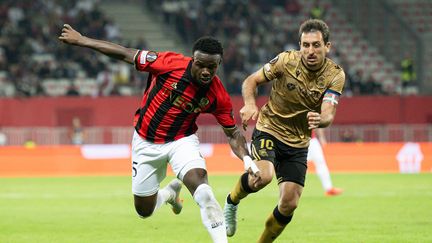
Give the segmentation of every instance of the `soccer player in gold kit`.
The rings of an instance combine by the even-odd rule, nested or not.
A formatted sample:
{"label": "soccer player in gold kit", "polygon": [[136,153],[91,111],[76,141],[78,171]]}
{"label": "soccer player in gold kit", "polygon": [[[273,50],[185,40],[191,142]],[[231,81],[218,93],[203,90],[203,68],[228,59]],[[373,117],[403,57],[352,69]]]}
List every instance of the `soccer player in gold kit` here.
{"label": "soccer player in gold kit", "polygon": [[[326,56],[330,52],[329,29],[325,22],[315,19],[310,19],[301,24],[299,31],[299,38],[300,50],[294,50],[282,52],[256,72],[245,79],[242,86],[244,105],[240,112],[244,129],[250,119],[254,120],[258,119],[252,137],[251,153],[260,171],[260,177],[255,177],[245,172],[227,197],[224,209],[224,213],[228,236],[233,236],[236,230],[238,203],[250,193],[256,192],[268,185],[275,174],[278,182],[280,199],[277,205],[269,216],[265,224],[265,228],[258,242],[271,242],[278,237],[292,218],[303,190],[307,165],[308,148],[312,130],[329,126],[334,119],[339,98],[342,92],[345,80],[345,75],[343,69]],[[255,98],[257,86],[273,80],[269,100],[259,111]]]}

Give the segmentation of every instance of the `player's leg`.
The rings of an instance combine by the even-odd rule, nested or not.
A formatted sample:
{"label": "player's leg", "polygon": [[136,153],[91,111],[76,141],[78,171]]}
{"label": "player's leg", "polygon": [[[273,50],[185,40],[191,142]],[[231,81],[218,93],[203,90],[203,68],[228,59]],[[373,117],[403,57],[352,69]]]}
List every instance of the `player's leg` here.
{"label": "player's leg", "polygon": [[167,187],[159,190],[160,184],[166,175],[167,155],[161,152],[160,145],[150,143],[144,140],[135,132],[132,143],[132,189],[134,196],[134,203],[136,211],[143,218],[148,217],[157,209],[162,205],[176,197],[176,193],[171,188]]}
{"label": "player's leg", "polygon": [[285,145],[278,141],[277,146],[278,154],[275,160],[274,164],[280,192],[280,198],[278,204],[268,218],[265,224],[265,228],[258,242],[272,242],[279,236],[286,226],[291,221],[294,212],[297,207],[301,195],[303,190],[307,168],[307,160],[308,148],[295,148]]}
{"label": "player's leg", "polygon": [[310,141],[308,157],[308,161],[312,161],[315,165],[316,173],[320,180],[323,188],[326,193],[326,195],[336,195],[341,194],[342,190],[338,188],[334,188],[332,182],[330,174],[325,158],[323,150],[317,138],[314,138]]}
{"label": "player's leg", "polygon": [[190,192],[200,209],[201,217],[203,223],[213,241],[214,242],[223,243],[228,242],[227,239],[222,210],[214,195],[212,189],[208,183],[207,173],[204,158],[200,155],[198,138],[194,135],[176,141],[176,146],[171,150],[170,157],[170,163],[174,172],[183,182]]}
{"label": "player's leg", "polygon": [[238,205],[242,199],[246,197],[248,194],[256,192],[263,188],[270,183],[274,175],[274,167],[272,162],[275,157],[273,137],[266,133],[255,130],[253,136],[253,140],[251,146],[251,153],[260,171],[261,180],[255,181],[248,173],[244,173],[240,178],[230,193],[228,194],[224,208],[224,214],[227,231],[227,235],[231,237],[234,235],[237,227],[237,213]]}
{"label": "player's leg", "polygon": [[282,232],[285,228],[288,223],[292,220],[293,214],[298,205],[298,204],[303,188],[302,186],[296,183],[292,182],[283,182],[279,184],[280,192],[280,199],[278,204],[270,215],[266,221],[264,230],[260,237],[259,242],[264,243],[273,242]]}

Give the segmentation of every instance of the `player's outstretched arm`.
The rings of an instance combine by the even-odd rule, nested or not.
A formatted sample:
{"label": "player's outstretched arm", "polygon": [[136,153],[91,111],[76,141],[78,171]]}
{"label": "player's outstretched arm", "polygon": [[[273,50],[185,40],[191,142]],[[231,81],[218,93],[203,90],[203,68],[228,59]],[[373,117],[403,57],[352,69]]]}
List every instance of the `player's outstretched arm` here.
{"label": "player's outstretched arm", "polygon": [[95,50],[110,57],[124,61],[132,64],[134,61],[134,57],[138,50],[131,48],[127,48],[117,44],[101,40],[93,39],[82,35],[77,31],[73,29],[70,25],[64,24],[61,35],[59,36],[59,40],[67,44],[73,45],[90,48]]}
{"label": "player's outstretched arm", "polygon": [[249,154],[245,137],[237,126],[235,126],[231,128],[222,127],[227,137],[232,150],[236,156],[242,160],[243,160],[245,170],[249,172],[251,174],[256,177],[259,177],[259,170],[255,163],[256,162],[253,162],[249,155]]}

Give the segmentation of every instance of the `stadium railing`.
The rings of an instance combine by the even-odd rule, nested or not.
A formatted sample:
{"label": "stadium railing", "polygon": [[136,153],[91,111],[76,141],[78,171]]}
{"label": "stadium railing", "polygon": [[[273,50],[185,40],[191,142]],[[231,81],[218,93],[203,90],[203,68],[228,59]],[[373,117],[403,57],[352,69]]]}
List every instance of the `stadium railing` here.
{"label": "stadium railing", "polygon": [[[428,142],[432,141],[432,125],[426,124],[386,124],[384,125],[334,125],[325,130],[329,142],[406,142],[410,141],[415,142]],[[13,127],[3,127],[2,132],[6,135],[7,139],[6,145],[22,145],[29,141],[31,141],[38,145],[50,145],[71,144],[70,131],[68,127],[35,127],[31,128]],[[129,144],[133,133],[133,127],[85,127],[85,144]],[[227,143],[227,139],[222,129],[216,125],[205,125],[199,127],[198,135],[202,143],[211,143],[215,144],[222,143]],[[249,140],[252,132],[252,126],[244,133]]]}

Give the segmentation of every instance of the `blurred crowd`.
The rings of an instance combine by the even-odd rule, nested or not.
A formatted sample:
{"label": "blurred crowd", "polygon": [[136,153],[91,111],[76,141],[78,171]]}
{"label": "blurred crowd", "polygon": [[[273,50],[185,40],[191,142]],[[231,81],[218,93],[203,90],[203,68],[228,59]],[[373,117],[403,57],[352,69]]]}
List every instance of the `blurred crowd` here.
{"label": "blurred crowd", "polygon": [[[41,96],[53,94],[54,90],[46,90],[55,86],[47,86],[51,83],[63,84],[65,90],[60,90],[67,95],[80,95],[76,85],[92,85],[98,87],[85,95],[99,96],[104,95],[114,95],[119,93],[119,87],[124,84],[140,86],[145,78],[136,77],[129,71],[130,66],[112,60],[89,50],[79,49],[62,44],[57,38],[61,32],[61,28],[64,23],[68,23],[81,32],[92,37],[122,43],[121,36],[118,26],[101,11],[97,0],[23,0],[19,1],[11,0],[2,0],[0,10],[0,96]],[[142,47],[146,43],[135,43]]]}
{"label": "blurred crowd", "polygon": [[[297,0],[245,0],[241,1],[231,0],[203,0],[199,1],[181,0],[165,0],[161,3],[148,0],[144,3],[151,7],[152,11],[159,12],[167,25],[174,26],[185,42],[189,45],[198,37],[204,35],[216,36],[223,41],[225,49],[223,65],[223,75],[228,91],[232,94],[240,94],[241,82],[250,74],[284,50],[299,49],[298,29],[301,22],[308,18],[316,18],[325,20],[330,17],[325,15],[330,6],[327,1],[313,0],[311,6],[305,7],[305,1]],[[361,71],[349,68],[344,59],[340,57],[338,46],[334,45],[331,50],[330,57],[344,68],[347,76],[344,95],[348,96],[369,95],[394,95],[395,92],[384,88],[382,83],[374,79],[369,75],[364,75]],[[264,87],[259,93],[265,95],[270,87]]]}
{"label": "blurred crowd", "polygon": [[[88,95],[95,96],[118,95],[139,95],[146,84],[146,74],[135,72],[132,66],[106,57],[90,50],[74,48],[60,43],[57,38],[64,23],[69,23],[77,30],[91,37],[115,42],[129,47],[146,48],[145,40],[141,39],[129,44],[122,39],[119,28],[113,20],[104,15],[99,6],[99,0],[3,0],[0,9],[0,96]],[[302,15],[302,6],[298,0],[212,0],[190,1],[164,0],[160,1],[144,0],[144,4],[153,12],[162,16],[165,23],[174,26],[188,48],[198,36],[207,35],[217,36],[223,43],[225,51],[221,75],[229,92],[236,95],[241,93],[241,83],[245,78],[283,50],[298,49],[298,23],[308,17],[325,18],[325,7],[317,3],[310,11],[309,16]],[[373,80],[361,80],[361,74],[347,72],[346,95],[385,94],[378,83]],[[332,50],[330,57],[347,69],[335,46]],[[260,94],[266,94],[271,86],[265,86],[260,90]],[[58,90],[59,85],[64,88]],[[85,90],[84,86],[91,87]]]}

